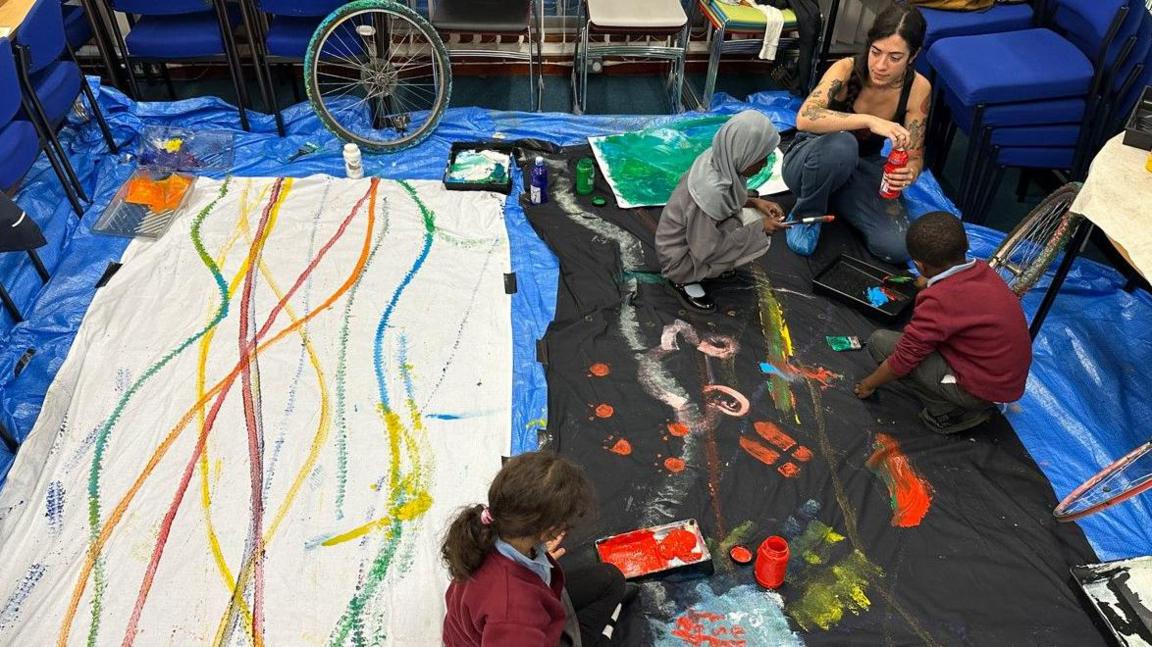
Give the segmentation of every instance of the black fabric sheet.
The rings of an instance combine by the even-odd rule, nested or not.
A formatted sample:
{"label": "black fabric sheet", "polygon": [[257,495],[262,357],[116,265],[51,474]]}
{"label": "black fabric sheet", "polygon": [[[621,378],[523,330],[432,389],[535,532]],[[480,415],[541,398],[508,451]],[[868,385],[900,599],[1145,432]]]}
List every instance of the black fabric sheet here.
{"label": "black fabric sheet", "polygon": [[[812,293],[811,277],[843,251],[869,259],[860,240],[842,224],[827,226],[815,257],[796,257],[778,235],[768,254],[732,280],[708,285],[720,307],[714,315],[687,311],[659,274],[652,243],[660,209],[619,210],[601,173],[595,190],[608,198],[608,207],[594,207],[590,196],[572,196],[575,162],[591,151],[581,146],[546,156],[552,167],[550,203],[525,207],[531,223],[560,259],[560,281],[556,316],[541,347],[549,385],[548,442],[553,449],[584,466],[597,488],[601,506],[598,516],[569,533],[568,551],[591,560],[595,538],[679,519],[698,518],[713,554],[713,575],[674,573],[648,581],[617,637],[622,644],[784,645],[1093,645],[1107,643],[1073,586],[1068,567],[1095,559],[1078,526],[1054,523],[1050,512],[1056,502],[1050,486],[1002,416],[969,433],[947,438],[929,432],[917,421],[918,406],[908,396],[883,388],[873,400],[860,401],[852,394],[853,383],[875,367],[865,351],[834,353],[825,343],[825,335],[868,335],[877,325],[851,308]],[[754,550],[770,534],[792,541],[788,577],[777,598],[756,590],[752,568],[734,565],[726,552],[738,540]],[[891,493],[882,476],[900,468],[876,449],[896,444],[931,493],[930,507],[918,522],[895,527]],[[772,426],[796,441],[774,446],[763,433]],[[749,449],[779,453],[776,463],[758,460]],[[790,334],[791,356],[781,333],[781,316]],[[785,462],[797,468],[790,477],[780,470]]]}

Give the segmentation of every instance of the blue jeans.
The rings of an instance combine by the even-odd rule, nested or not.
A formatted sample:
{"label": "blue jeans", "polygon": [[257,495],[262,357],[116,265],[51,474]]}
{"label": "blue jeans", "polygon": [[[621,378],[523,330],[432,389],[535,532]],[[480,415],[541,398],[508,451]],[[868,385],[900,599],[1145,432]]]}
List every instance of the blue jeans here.
{"label": "blue jeans", "polygon": [[860,158],[856,137],[850,133],[841,131],[817,136],[801,134],[785,156],[782,177],[797,199],[792,215],[795,219],[831,214],[846,221],[863,235],[870,253],[889,263],[904,264],[909,258],[905,242],[908,221],[906,210],[901,199],[887,200],[878,197],[885,158],[879,155]]}

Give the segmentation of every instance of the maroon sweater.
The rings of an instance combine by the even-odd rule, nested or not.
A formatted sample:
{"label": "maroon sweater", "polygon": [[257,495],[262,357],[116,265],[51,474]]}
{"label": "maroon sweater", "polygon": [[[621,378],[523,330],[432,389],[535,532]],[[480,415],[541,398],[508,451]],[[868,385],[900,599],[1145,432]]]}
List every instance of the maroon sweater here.
{"label": "maroon sweater", "polygon": [[942,279],[920,292],[916,299],[914,313],[888,362],[889,368],[900,377],[907,375],[931,352],[938,351],[951,367],[959,386],[972,395],[990,402],[1009,402],[1017,400],[1023,395],[1032,357],[1028,328],[1019,300],[1002,279],[984,261],[977,261],[974,266]]}
{"label": "maroon sweater", "polygon": [[549,556],[553,566],[550,587],[535,573],[493,550],[470,579],[463,581],[453,580],[446,593],[446,615],[443,626],[443,640],[445,647],[557,647],[567,621],[567,615],[562,599],[565,582],[563,572]]}

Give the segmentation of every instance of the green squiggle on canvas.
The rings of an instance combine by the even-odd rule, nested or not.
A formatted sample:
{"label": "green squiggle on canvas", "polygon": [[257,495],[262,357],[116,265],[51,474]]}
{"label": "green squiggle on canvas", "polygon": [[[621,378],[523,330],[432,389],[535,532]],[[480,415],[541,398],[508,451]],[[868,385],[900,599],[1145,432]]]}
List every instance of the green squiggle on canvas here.
{"label": "green squiggle on canvas", "polygon": [[[190,236],[199,258],[212,275],[220,295],[220,302],[214,317],[205,327],[183,341],[143,372],[140,376],[122,395],[101,427],[95,440],[93,457],[90,468],[88,488],[89,547],[94,547],[99,539],[101,519],[100,484],[102,473],[103,459],[111,432],[127,404],[143,385],[160,371],[164,366],[215,327],[228,315],[228,286],[219,268],[204,246],[200,236],[201,224],[227,194],[231,180],[228,176],[221,185],[218,195],[197,214],[192,224]],[[103,567],[103,558],[97,558],[94,563],[93,574],[93,594],[91,598],[91,623],[87,638],[87,646],[93,647],[97,644],[98,634],[102,612],[103,595],[106,585]]]}

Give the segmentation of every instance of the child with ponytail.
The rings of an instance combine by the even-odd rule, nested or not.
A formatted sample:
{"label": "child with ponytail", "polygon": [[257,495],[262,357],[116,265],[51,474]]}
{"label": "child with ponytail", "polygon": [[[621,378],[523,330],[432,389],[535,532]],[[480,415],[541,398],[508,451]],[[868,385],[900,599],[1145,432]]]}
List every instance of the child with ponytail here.
{"label": "child with ponytail", "polygon": [[608,644],[626,597],[625,579],[617,568],[602,564],[566,574],[556,561],[565,550],[558,547],[568,529],[595,506],[592,487],[579,467],[551,453],[534,452],[508,459],[489,487],[488,504],[463,508],[446,533],[441,552],[452,578],[446,597],[447,611],[443,626],[443,642],[448,647],[496,646],[535,647],[575,646],[586,647]]}

